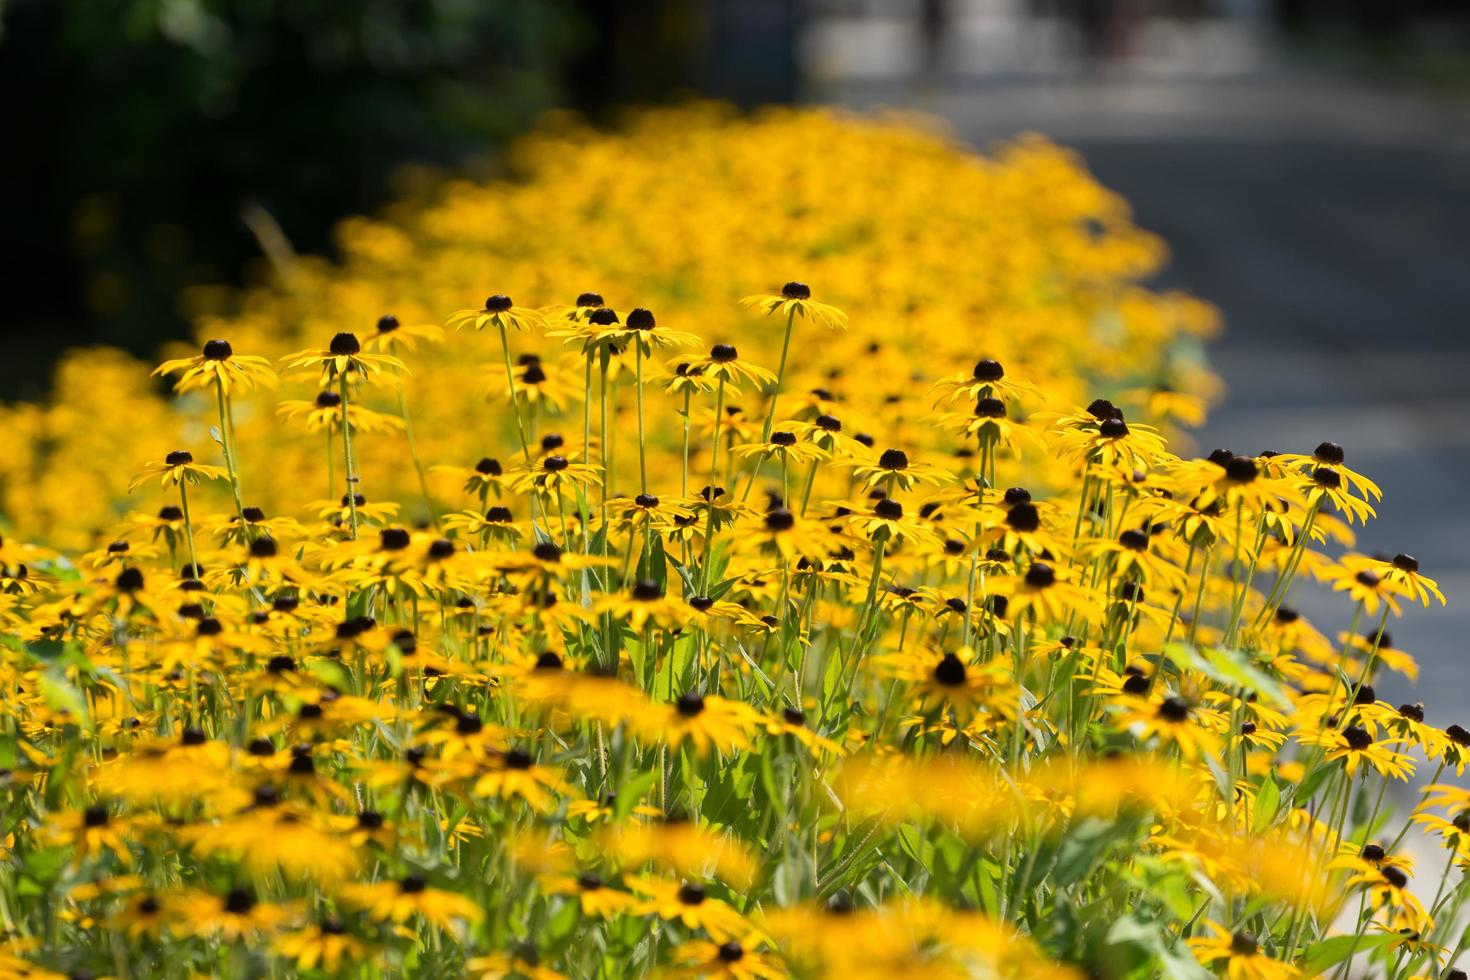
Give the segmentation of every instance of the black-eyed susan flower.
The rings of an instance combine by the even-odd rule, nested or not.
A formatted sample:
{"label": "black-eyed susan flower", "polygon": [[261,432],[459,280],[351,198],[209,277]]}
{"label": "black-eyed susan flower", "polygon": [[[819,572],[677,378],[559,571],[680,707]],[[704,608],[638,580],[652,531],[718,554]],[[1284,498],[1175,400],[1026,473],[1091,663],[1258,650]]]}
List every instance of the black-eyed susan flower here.
{"label": "black-eyed susan flower", "polygon": [[509,296],[496,294],[487,298],[482,308],[474,309],[464,309],[451,314],[447,325],[454,330],[469,328],[479,331],[491,326],[503,332],[546,327],[546,318],[539,310],[515,306]]}
{"label": "black-eyed susan flower", "polygon": [[801,282],[787,282],[778,294],[761,294],[744,297],[740,302],[742,306],[766,316],[784,317],[789,320],[798,319],[837,330],[846,329],[848,322],[847,314],[836,307],[814,301],[810,287]]}
{"label": "black-eyed susan flower", "polygon": [[340,892],[343,900],[378,921],[401,924],[417,918],[438,929],[450,930],[479,920],[482,914],[479,906],[459,893],[429,885],[423,876],[411,874],[400,879],[345,885]]}
{"label": "black-eyed susan flower", "polygon": [[323,388],[339,381],[372,382],[383,378],[385,370],[407,373],[407,366],[393,355],[365,351],[356,335],[349,332],[340,332],[334,335],[326,348],[309,348],[284,357],[282,362],[291,370],[320,370],[320,381]]}
{"label": "black-eyed susan flower", "polygon": [[174,386],[174,392],[181,393],[217,387],[227,397],[232,387],[245,391],[275,385],[276,376],[266,358],[254,355],[236,355],[229,340],[212,339],[205,342],[200,354],[189,358],[172,359],[164,362],[154,369],[153,376],[180,375]]}

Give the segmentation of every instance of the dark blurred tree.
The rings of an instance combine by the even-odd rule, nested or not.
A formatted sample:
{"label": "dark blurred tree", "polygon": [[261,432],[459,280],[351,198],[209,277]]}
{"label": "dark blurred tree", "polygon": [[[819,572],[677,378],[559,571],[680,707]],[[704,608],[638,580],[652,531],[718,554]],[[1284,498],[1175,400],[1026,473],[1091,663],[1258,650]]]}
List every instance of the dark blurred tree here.
{"label": "dark blurred tree", "polygon": [[563,101],[562,74],[573,58],[592,45],[592,31],[571,0],[16,0],[0,2],[0,94],[8,146],[0,158],[0,218],[4,223],[6,357],[0,357],[0,395],[32,394],[44,386],[49,361],[62,346],[91,342],[115,343],[142,353],[186,329],[176,300],[181,287],[234,281],[260,248],[240,217],[246,204],[262,207],[300,250],[326,250],[331,225],[343,215],[371,210],[387,197],[389,172],[402,162],[458,163],[524,129],[542,111]]}

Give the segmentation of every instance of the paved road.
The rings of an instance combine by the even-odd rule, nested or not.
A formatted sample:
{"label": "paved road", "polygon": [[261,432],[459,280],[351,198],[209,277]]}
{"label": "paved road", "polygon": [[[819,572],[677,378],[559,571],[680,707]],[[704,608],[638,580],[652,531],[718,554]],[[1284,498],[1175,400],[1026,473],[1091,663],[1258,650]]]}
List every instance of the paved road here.
{"label": "paved road", "polygon": [[[848,105],[908,105],[940,113],[977,145],[1030,129],[1079,148],[1101,180],[1131,200],[1141,224],[1165,236],[1175,256],[1161,283],[1184,287],[1220,305],[1228,330],[1212,354],[1231,391],[1201,437],[1202,448],[1309,450],[1325,438],[1345,445],[1350,463],[1377,479],[1387,493],[1380,516],[1360,537],[1361,548],[1415,554],[1452,596],[1450,609],[1412,612],[1390,627],[1397,645],[1420,655],[1427,682],[1416,692],[1403,685],[1385,685],[1385,696],[1422,699],[1437,723],[1470,723],[1470,403],[1470,110],[1414,94],[1372,88],[1258,59],[1240,73],[1208,76],[1141,74],[1100,84],[1061,77],[955,77],[914,86],[892,79],[835,81],[822,93]],[[1340,601],[1308,596],[1299,605],[1321,625],[1341,629],[1348,617]]]}

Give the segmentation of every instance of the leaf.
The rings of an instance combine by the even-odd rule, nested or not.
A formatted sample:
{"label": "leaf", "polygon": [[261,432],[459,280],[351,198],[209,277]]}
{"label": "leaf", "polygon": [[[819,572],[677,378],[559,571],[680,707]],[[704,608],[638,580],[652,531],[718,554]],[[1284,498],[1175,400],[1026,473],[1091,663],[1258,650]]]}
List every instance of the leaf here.
{"label": "leaf", "polygon": [[613,807],[615,821],[621,821],[630,814],[634,806],[638,804],[657,781],[659,774],[656,770],[641,773],[626,780],[618,787]]}
{"label": "leaf", "polygon": [[328,686],[340,691],[347,691],[352,689],[351,678],[343,664],[333,660],[323,659],[314,659],[306,662],[305,667],[306,671],[316,677]]}
{"label": "leaf", "polygon": [[39,680],[39,688],[48,706],[54,711],[65,711],[83,728],[90,728],[89,715],[86,702],[82,695],[67,679],[62,671],[55,669],[47,669],[41,673]]}
{"label": "leaf", "polygon": [[1307,948],[1300,966],[1304,976],[1316,976],[1358,953],[1369,952],[1400,938],[1395,932],[1374,935],[1356,936],[1343,935],[1331,937],[1320,941]]}
{"label": "leaf", "polygon": [[1248,656],[1242,652],[1223,648],[1206,648],[1202,651],[1185,642],[1174,642],[1165,647],[1165,654],[1180,667],[1202,674],[1228,687],[1243,688],[1256,692],[1260,697],[1279,707],[1290,707],[1290,702],[1284,691],[1277,682],[1253,664]]}
{"label": "leaf", "polygon": [[1129,916],[1117,920],[1107,933],[1106,944],[1110,947],[1121,947],[1145,954],[1158,968],[1148,975],[1175,980],[1206,980],[1212,975],[1195,961],[1186,946],[1171,946],[1161,933],[1157,924]]}
{"label": "leaf", "polygon": [[1280,802],[1280,790],[1274,778],[1269,773],[1263,780],[1257,792],[1252,819],[1252,827],[1257,833],[1265,830],[1275,818]]}
{"label": "leaf", "polygon": [[1069,832],[1060,845],[1052,875],[1052,880],[1058,888],[1065,887],[1083,879],[1115,841],[1123,836],[1115,824],[1098,818],[1087,818],[1079,823]]}

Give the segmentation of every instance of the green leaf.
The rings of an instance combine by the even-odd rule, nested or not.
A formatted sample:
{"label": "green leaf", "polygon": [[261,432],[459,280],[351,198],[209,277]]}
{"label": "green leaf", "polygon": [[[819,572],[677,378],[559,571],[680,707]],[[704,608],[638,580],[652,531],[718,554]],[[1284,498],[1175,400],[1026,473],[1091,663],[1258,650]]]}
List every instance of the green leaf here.
{"label": "green leaf", "polygon": [[1346,935],[1327,938],[1308,947],[1300,965],[1304,976],[1316,976],[1356,954],[1374,950],[1400,938],[1395,932],[1354,937]]}
{"label": "green leaf", "polygon": [[654,785],[660,775],[656,770],[637,774],[624,781],[617,789],[613,808],[615,821],[621,821],[631,813],[633,807],[638,804]]}
{"label": "green leaf", "polygon": [[1257,833],[1265,830],[1275,818],[1280,802],[1280,790],[1274,778],[1269,773],[1263,780],[1257,791],[1252,820],[1252,827]]}
{"label": "green leaf", "polygon": [[82,728],[91,728],[86,701],[78,690],[69,681],[60,669],[47,669],[42,672],[39,681],[39,688],[48,706],[54,711],[66,711]]}
{"label": "green leaf", "polygon": [[1083,879],[1100,859],[1122,835],[1116,824],[1095,817],[1084,819],[1071,829],[1061,843],[1051,877],[1056,887],[1063,888]]}

